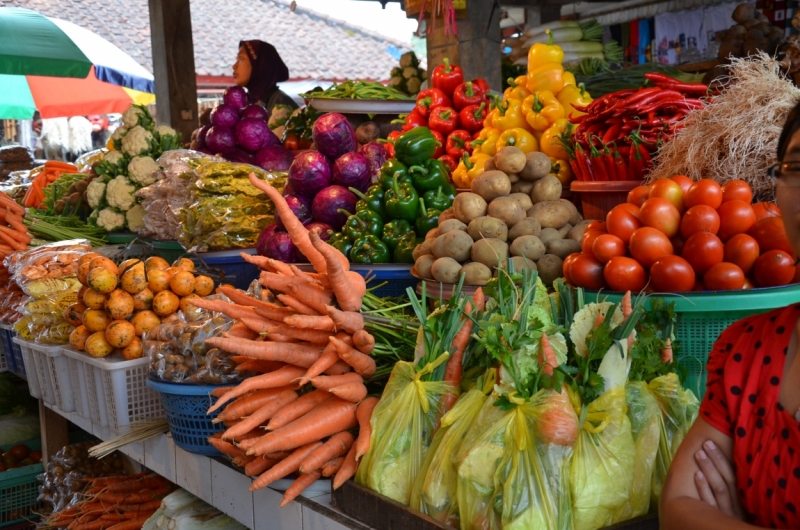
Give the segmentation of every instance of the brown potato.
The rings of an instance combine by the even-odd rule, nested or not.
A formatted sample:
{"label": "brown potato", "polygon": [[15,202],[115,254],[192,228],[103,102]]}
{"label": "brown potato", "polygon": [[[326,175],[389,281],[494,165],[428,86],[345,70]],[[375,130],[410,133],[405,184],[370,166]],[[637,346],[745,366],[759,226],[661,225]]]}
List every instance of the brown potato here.
{"label": "brown potato", "polygon": [[492,270],[484,264],[477,262],[470,262],[463,266],[459,275],[464,274],[464,283],[468,285],[485,285],[492,277]]}
{"label": "brown potato", "polygon": [[[502,265],[501,269],[509,269],[508,261],[513,262],[514,272],[520,272],[526,270],[536,271],[537,269],[536,263],[521,256],[514,256],[507,259]],[[496,269],[493,276],[497,277],[499,271]]]}
{"label": "brown potato", "polygon": [[534,204],[547,201],[558,201],[561,197],[563,186],[556,176],[548,175],[536,182],[531,192],[531,199]]}
{"label": "brown potato", "polygon": [[468,225],[475,218],[486,215],[487,209],[487,202],[478,194],[465,192],[457,194],[453,204],[453,211],[456,219]]}
{"label": "brown potato", "polygon": [[489,216],[502,220],[508,226],[512,226],[522,219],[526,217],[526,212],[515,198],[507,196],[498,198],[489,203],[487,211]]}
{"label": "brown potato", "polygon": [[434,240],[426,240],[420,244],[416,246],[412,253],[412,256],[416,261],[420,256],[428,254],[432,254],[432,249]]}
{"label": "brown potato", "polygon": [[559,240],[556,239],[548,241],[546,247],[547,253],[555,255],[562,259],[564,259],[571,254],[577,252],[581,252],[581,246],[580,242],[570,239],[563,239]]}
{"label": "brown potato", "polygon": [[442,257],[434,261],[431,267],[431,273],[434,279],[440,282],[454,284],[458,282],[462,266],[455,260],[449,257]]}
{"label": "brown potato", "polygon": [[424,239],[426,240],[430,239],[434,239],[438,237],[441,233],[439,229],[437,228],[432,230],[431,230],[426,234]]}
{"label": "brown potato", "polygon": [[471,237],[475,241],[486,238],[498,239],[502,241],[506,241],[508,237],[508,230],[507,226],[502,220],[488,216],[482,216],[472,221],[467,228],[467,232]]}
{"label": "brown potato", "polygon": [[512,192],[508,197],[516,200],[520,205],[525,212],[533,206],[533,204],[529,194],[522,193],[516,192]]}
{"label": "brown potato", "polygon": [[513,241],[515,239],[522,236],[527,235],[539,236],[542,230],[538,220],[532,217],[526,217],[515,224],[508,232],[508,238]]}
{"label": "brown potato", "polygon": [[518,148],[513,146],[507,146],[498,150],[494,158],[497,169],[507,174],[512,173],[517,174],[525,168],[527,161],[526,154]]}
{"label": "brown potato", "polygon": [[497,168],[494,157],[493,157],[489,159],[484,163],[484,171],[490,171],[497,170]]}
{"label": "brown potato", "polygon": [[511,190],[511,184],[507,175],[500,171],[494,170],[492,171],[486,171],[474,179],[471,184],[471,191],[476,194],[482,197],[487,203],[499,197],[505,196],[509,194]]}
{"label": "brown potato", "polygon": [[472,245],[471,256],[472,261],[482,263],[491,269],[497,267],[498,263],[505,261],[508,255],[508,244],[498,239],[487,238],[479,240]]}
{"label": "brown potato", "polygon": [[542,229],[539,236],[538,236],[541,241],[546,245],[550,240],[554,240],[561,239],[560,233],[557,231],[559,230],[549,227]]}
{"label": "brown potato", "polygon": [[520,178],[518,174],[512,173],[511,174],[507,174],[508,177],[510,182],[512,183],[512,185],[520,181]]}
{"label": "brown potato", "polygon": [[455,219],[454,209],[451,207],[441,212],[438,222],[440,225],[444,222],[451,219]]}
{"label": "brown potato", "polygon": [[512,184],[511,193],[521,193],[529,196],[532,189],[535,183],[530,181],[520,180],[520,181]]}
{"label": "brown potato", "polygon": [[566,238],[568,233],[572,229],[573,225],[569,223],[565,224],[565,225],[558,229],[559,233],[560,234],[562,238]]}
{"label": "brown potato", "polygon": [[415,261],[414,267],[414,271],[418,277],[426,279],[433,279],[431,271],[432,266],[435,261],[435,256],[428,254],[421,256]]}
{"label": "brown potato", "polygon": [[440,222],[438,230],[440,236],[450,231],[455,230],[467,231],[467,225],[464,223],[456,219],[449,219],[444,222]]}
{"label": "brown potato", "polygon": [[527,235],[516,238],[512,243],[510,249],[512,256],[521,256],[534,261],[538,260],[545,254],[546,250],[545,246],[537,236]]}
{"label": "brown potato", "polygon": [[754,6],[750,4],[743,2],[736,7],[732,15],[732,17],[737,23],[741,24],[756,17],[756,11]]}
{"label": "brown potato", "polygon": [[458,230],[454,230],[440,236],[433,241],[432,252],[435,258],[449,257],[454,259],[459,262],[463,262],[469,259],[473,240],[468,233]]}
{"label": "brown potato", "polygon": [[560,228],[566,224],[571,217],[571,213],[567,207],[559,200],[541,202],[536,204],[527,212],[527,216],[536,218],[540,223],[543,228]]}
{"label": "brown potato", "polygon": [[552,254],[545,254],[541,259],[537,261],[537,265],[539,276],[544,284],[547,286],[551,286],[556,279],[563,277],[563,260],[557,256]]}
{"label": "brown potato", "polygon": [[529,181],[535,181],[547,176],[550,172],[552,164],[548,156],[541,152],[535,151],[526,154],[526,163],[523,169],[518,172],[521,179]]}
{"label": "brown potato", "polygon": [[594,221],[591,220],[584,220],[572,227],[566,237],[573,240],[580,242],[584,232],[590,223]]}
{"label": "brown potato", "polygon": [[583,217],[578,210],[574,203],[566,199],[562,198],[558,200],[570,209],[571,215],[569,222],[573,226],[583,221]]}

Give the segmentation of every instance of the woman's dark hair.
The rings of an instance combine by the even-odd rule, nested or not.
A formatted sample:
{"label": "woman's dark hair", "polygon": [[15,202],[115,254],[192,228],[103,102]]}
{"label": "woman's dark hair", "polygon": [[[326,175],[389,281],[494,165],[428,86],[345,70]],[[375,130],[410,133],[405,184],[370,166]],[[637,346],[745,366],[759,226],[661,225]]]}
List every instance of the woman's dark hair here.
{"label": "woman's dark hair", "polygon": [[264,95],[269,93],[275,89],[278,83],[288,80],[289,76],[288,68],[276,50],[271,44],[258,40],[251,40],[247,41],[240,41],[239,47],[244,49],[251,63],[252,68],[250,80],[247,85],[248,98],[252,104],[261,100]]}
{"label": "woman's dark hair", "polygon": [[798,104],[792,109],[788,115],[780,136],[778,141],[777,154],[777,160],[782,161],[786,153],[789,144],[792,138],[797,131],[800,130],[800,101]]}

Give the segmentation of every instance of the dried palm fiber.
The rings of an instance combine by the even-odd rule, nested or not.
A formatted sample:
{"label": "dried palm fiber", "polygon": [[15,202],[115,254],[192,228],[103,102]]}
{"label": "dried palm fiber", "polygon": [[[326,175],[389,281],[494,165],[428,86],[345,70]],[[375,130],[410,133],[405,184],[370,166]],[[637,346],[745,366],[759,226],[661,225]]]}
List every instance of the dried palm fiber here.
{"label": "dried palm fiber", "polygon": [[685,175],[694,180],[709,178],[722,184],[733,179],[742,179],[750,184],[757,198],[768,199],[772,197],[772,188],[766,169],[776,162],[777,143],[787,115],[800,99],[800,90],[782,73],[779,62],[765,53],[743,58],[733,58],[728,68],[728,75],[722,80],[728,87],[703,108],[691,112],[685,119],[685,126],[677,132],[672,141],[663,144],[658,152],[655,169],[646,177],[649,182],[659,178]]}

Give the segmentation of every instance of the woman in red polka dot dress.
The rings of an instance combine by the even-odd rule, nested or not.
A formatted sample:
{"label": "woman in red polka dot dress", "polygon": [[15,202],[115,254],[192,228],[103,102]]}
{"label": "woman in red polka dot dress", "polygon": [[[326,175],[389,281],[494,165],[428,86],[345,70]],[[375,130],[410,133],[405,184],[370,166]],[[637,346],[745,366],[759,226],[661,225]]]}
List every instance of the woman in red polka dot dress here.
{"label": "woman in red polka dot dress", "polygon": [[[800,528],[800,343],[797,338],[800,327],[800,303],[777,310],[746,318],[732,325],[722,333],[709,356],[707,391],[698,417],[675,457],[662,493],[660,512],[661,528],[667,530],[709,529]],[[777,202],[784,220],[786,231],[796,253],[800,256],[800,104],[789,115],[778,145],[778,163],[773,172]]]}

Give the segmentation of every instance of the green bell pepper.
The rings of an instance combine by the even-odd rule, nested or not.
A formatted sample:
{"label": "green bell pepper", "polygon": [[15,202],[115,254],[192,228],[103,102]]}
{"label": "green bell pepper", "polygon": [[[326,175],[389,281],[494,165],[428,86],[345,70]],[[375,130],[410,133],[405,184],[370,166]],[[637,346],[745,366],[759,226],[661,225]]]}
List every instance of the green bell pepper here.
{"label": "green bell pepper", "polygon": [[[380,237],[384,226],[384,222],[380,215],[370,210],[362,210],[348,217],[343,228],[343,232],[353,241],[357,240],[365,234],[371,234]],[[343,210],[339,210],[340,213],[347,213]]]}
{"label": "green bell pepper", "polygon": [[424,193],[423,196],[425,203],[428,207],[443,211],[451,207],[455,198],[456,189],[449,185],[441,186],[436,190],[431,190]]}
{"label": "green bell pepper", "polygon": [[435,159],[428,159],[422,164],[409,166],[408,172],[416,189],[421,193],[429,191],[435,190],[441,186],[449,185],[449,172],[442,161]]}
{"label": "green bell pepper", "polygon": [[407,166],[416,165],[420,164],[431,158],[440,144],[427,127],[416,127],[397,137],[395,141],[395,157]]}
{"label": "green bell pepper", "polygon": [[338,250],[346,257],[348,257],[353,246],[353,242],[344,232],[338,232],[331,235],[327,242],[329,244]]}
{"label": "green bell pepper", "polygon": [[413,231],[411,224],[407,221],[403,219],[397,219],[384,225],[381,239],[392,252],[396,248],[398,241],[409,233]]}
{"label": "green bell pepper", "polygon": [[422,243],[423,240],[417,238],[415,232],[411,231],[403,237],[399,239],[393,253],[393,259],[394,263],[414,263],[413,252],[417,245]]}
{"label": "green bell pepper", "polygon": [[409,178],[401,182],[398,176],[394,175],[392,188],[385,193],[385,209],[390,219],[404,219],[409,222],[413,222],[417,219],[419,202],[420,198]]}
{"label": "green bell pepper", "polygon": [[350,256],[351,263],[373,264],[378,263],[390,263],[390,253],[387,247],[378,237],[371,234],[365,234],[355,241]]}
{"label": "green bell pepper", "polygon": [[378,182],[381,188],[385,191],[391,189],[394,176],[398,176],[402,178],[408,177],[407,166],[395,158],[390,158],[382,166],[379,173]]}
{"label": "green bell pepper", "polygon": [[370,187],[365,194],[356,189],[351,187],[350,191],[354,193],[360,199],[356,205],[356,212],[367,209],[379,214],[382,218],[386,218],[386,213],[384,207],[384,191],[382,187],[376,184]]}
{"label": "green bell pepper", "polygon": [[417,219],[415,224],[416,232],[420,237],[424,238],[430,230],[432,230],[438,227],[438,221],[441,211],[434,208],[427,208],[424,199],[420,198],[419,202],[422,208],[421,213]]}

